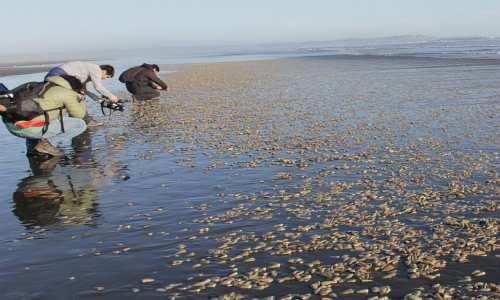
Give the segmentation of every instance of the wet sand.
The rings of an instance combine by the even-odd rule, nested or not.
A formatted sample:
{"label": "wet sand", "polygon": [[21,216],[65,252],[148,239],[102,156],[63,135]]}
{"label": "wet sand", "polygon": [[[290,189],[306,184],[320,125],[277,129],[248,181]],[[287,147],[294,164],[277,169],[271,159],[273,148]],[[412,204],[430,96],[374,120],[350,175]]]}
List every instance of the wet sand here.
{"label": "wet sand", "polygon": [[8,68],[0,67],[0,76],[6,76],[19,75],[37,73],[48,72],[53,67],[10,67]]}
{"label": "wet sand", "polygon": [[47,72],[55,66],[55,65],[65,63],[61,61],[44,61],[42,62],[28,62],[6,63],[0,63],[0,77],[7,76],[29,74],[36,73]]}
{"label": "wet sand", "polygon": [[[499,148],[498,64],[486,65],[471,61],[362,58],[349,56],[189,65],[164,65],[170,90],[154,103],[127,103],[127,111],[104,118],[107,127],[88,133],[67,150],[69,157],[24,178],[19,184],[11,206],[21,225],[6,216],[2,250],[6,252],[1,287],[13,298],[196,299],[499,299],[499,228],[500,159]],[[30,208],[18,192],[42,179],[49,180],[65,198],[41,216],[26,214],[44,210]]]}

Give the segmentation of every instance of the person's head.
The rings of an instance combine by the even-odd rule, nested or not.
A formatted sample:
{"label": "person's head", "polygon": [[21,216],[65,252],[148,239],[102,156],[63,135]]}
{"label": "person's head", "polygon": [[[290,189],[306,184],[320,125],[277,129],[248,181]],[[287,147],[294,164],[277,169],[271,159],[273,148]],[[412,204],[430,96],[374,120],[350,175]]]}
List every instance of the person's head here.
{"label": "person's head", "polygon": [[150,65],[152,66],[154,71],[156,72],[154,73],[158,73],[160,70],[159,66],[155,64]]}
{"label": "person's head", "polygon": [[72,90],[82,95],[83,85],[79,79],[74,76],[65,74],[59,75],[70,84]]}
{"label": "person's head", "polygon": [[102,71],[102,78],[103,80],[108,78],[112,78],[114,75],[115,71],[113,67],[109,65],[100,65],[100,67]]}

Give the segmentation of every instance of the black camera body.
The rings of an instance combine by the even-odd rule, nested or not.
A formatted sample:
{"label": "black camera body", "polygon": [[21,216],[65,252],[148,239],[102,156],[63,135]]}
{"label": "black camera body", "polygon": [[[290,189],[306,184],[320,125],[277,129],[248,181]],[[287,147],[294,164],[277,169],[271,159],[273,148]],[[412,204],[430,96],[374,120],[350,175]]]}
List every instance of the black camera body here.
{"label": "black camera body", "polygon": [[104,96],[102,97],[103,101],[101,103],[102,108],[107,108],[111,110],[118,111],[124,111],[125,107],[123,104],[125,102],[121,99],[120,99],[116,102],[114,102],[110,100],[106,97]]}
{"label": "black camera body", "polygon": [[3,83],[0,83],[0,105],[2,105],[6,107],[12,106],[14,104],[13,101],[13,95],[12,91],[7,88]]}

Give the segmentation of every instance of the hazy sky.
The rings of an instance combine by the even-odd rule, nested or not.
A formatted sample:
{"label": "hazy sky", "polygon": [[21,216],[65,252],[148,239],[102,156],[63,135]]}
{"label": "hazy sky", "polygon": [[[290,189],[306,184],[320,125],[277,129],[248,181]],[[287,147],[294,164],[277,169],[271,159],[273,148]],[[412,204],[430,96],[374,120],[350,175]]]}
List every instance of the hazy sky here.
{"label": "hazy sky", "polygon": [[349,38],[364,38],[419,34],[437,37],[500,36],[500,0],[348,0],[254,0],[250,1],[236,0],[96,0],[74,1],[70,0],[0,0],[2,14],[1,29],[0,55],[6,53],[64,52],[118,49],[128,49],[164,47],[238,45],[283,42],[322,41]]}

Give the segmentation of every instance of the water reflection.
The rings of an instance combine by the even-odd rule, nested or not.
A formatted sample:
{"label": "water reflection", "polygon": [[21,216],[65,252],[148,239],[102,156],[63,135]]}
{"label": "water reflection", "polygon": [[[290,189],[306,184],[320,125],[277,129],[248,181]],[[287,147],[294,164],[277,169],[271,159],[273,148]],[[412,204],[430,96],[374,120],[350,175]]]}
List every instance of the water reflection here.
{"label": "water reflection", "polygon": [[90,132],[85,132],[71,142],[75,153],[69,158],[34,156],[28,156],[31,172],[29,176],[21,180],[13,196],[14,205],[13,212],[26,227],[57,225],[65,226],[84,225],[94,225],[100,214],[98,210],[98,195],[96,191],[95,174],[98,170],[92,162],[94,161],[92,156],[91,137]]}

